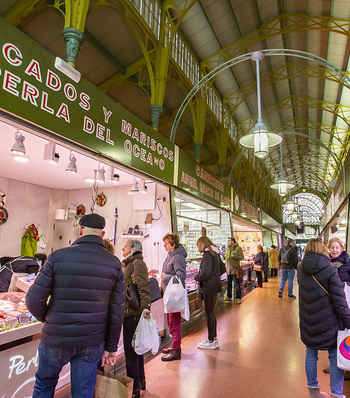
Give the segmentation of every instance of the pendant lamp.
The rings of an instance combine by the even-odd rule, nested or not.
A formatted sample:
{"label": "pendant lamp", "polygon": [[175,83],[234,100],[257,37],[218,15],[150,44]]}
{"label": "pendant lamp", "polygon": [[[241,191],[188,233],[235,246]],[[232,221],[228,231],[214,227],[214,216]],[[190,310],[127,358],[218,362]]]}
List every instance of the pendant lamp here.
{"label": "pendant lamp", "polygon": [[284,206],[285,205],[287,210],[291,212],[294,210],[294,201],[290,198],[285,202]]}
{"label": "pendant lamp", "polygon": [[284,196],[287,194],[287,190],[293,188],[294,186],[294,184],[288,183],[284,175],[283,171],[283,167],[282,148],[282,144],[280,144],[280,149],[281,169],[281,174],[279,179],[277,183],[276,184],[272,184],[270,187],[274,189],[278,189],[279,191],[279,195],[283,197]]}
{"label": "pendant lamp", "polygon": [[261,111],[260,81],[260,77],[259,62],[264,56],[262,52],[255,52],[251,55],[251,59],[256,62],[257,86],[258,114],[258,121],[254,127],[253,132],[245,135],[241,137],[239,141],[242,146],[250,148],[254,148],[254,155],[262,159],[266,157],[269,153],[269,148],[278,144],[282,141],[282,137],[280,135],[267,131],[266,125],[262,122]]}

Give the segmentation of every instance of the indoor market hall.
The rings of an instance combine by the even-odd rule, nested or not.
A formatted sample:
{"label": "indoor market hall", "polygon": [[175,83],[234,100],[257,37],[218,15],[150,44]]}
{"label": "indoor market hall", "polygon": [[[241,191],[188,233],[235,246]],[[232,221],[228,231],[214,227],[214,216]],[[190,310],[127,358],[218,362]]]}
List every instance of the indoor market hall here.
{"label": "indoor market hall", "polygon": [[[290,301],[286,293],[282,299],[278,298],[279,278],[272,278],[260,288],[255,289],[243,297],[241,305],[230,303],[224,304],[218,313],[217,323],[219,350],[202,350],[197,348],[197,344],[207,338],[206,320],[202,322],[186,333],[183,339],[181,360],[165,363],[160,360],[161,354],[147,357],[145,368],[148,389],[140,396],[147,398],[169,397],[180,398],[218,398],[222,397],[245,398],[298,398],[309,397],[304,365],[305,359],[305,347],[300,338],[298,311],[298,298]],[[318,374],[320,390],[330,394],[329,375],[322,372],[329,364],[327,351],[319,351]],[[344,395],[350,396],[350,380],[344,380]],[[294,294],[298,297],[298,285],[295,277]]]}

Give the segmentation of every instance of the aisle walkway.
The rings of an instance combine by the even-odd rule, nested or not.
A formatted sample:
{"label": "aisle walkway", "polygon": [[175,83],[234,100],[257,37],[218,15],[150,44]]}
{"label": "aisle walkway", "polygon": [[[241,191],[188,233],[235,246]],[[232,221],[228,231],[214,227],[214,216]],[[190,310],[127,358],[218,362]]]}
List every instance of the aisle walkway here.
{"label": "aisle walkway", "polygon": [[[252,397],[265,398],[308,398],[304,368],[304,345],[300,342],[298,320],[298,300],[289,300],[285,291],[283,300],[277,298],[279,279],[273,278],[260,289],[256,289],[244,298],[241,305],[225,304],[225,309],[218,318],[218,336],[220,343],[220,350],[201,350],[196,347],[197,343],[207,338],[206,325],[202,323],[183,338],[182,353],[182,360],[167,363],[161,362],[159,354],[148,361],[146,365],[147,391],[141,394],[141,398],[217,398],[248,398]],[[323,373],[322,369],[328,362],[327,352],[319,352],[319,382],[322,389],[330,395],[329,376]],[[345,381],[344,394],[350,397],[350,381]],[[297,296],[297,285],[295,281],[294,292]]]}

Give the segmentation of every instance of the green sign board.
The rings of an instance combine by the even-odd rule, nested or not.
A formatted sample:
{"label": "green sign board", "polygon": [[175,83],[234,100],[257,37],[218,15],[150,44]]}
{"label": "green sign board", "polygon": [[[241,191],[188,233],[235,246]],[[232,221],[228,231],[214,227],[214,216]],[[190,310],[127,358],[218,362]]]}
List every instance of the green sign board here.
{"label": "green sign board", "polygon": [[231,188],[227,186],[221,181],[209,173],[204,169],[192,158],[182,151],[180,149],[179,154],[178,180],[176,185],[180,188],[215,205],[231,211]]}
{"label": "green sign board", "polygon": [[174,167],[174,144],[170,142],[164,137],[83,78],[78,84],[55,68],[55,57],[37,44],[16,28],[8,23],[4,19],[0,19],[0,108],[8,112],[66,138],[116,160],[167,182],[173,183]]}

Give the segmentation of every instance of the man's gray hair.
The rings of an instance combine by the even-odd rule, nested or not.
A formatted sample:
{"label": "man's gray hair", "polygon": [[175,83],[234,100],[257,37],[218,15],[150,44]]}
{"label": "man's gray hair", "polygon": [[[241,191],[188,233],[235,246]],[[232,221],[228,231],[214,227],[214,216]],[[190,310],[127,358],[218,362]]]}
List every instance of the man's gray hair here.
{"label": "man's gray hair", "polygon": [[102,229],[99,229],[87,227],[83,226],[85,227],[82,227],[83,231],[83,235],[94,235],[101,236],[103,231]]}
{"label": "man's gray hair", "polygon": [[142,253],[142,245],[140,241],[135,239],[136,240],[130,240],[128,241],[130,245],[130,247],[135,249],[135,251],[141,251]]}

